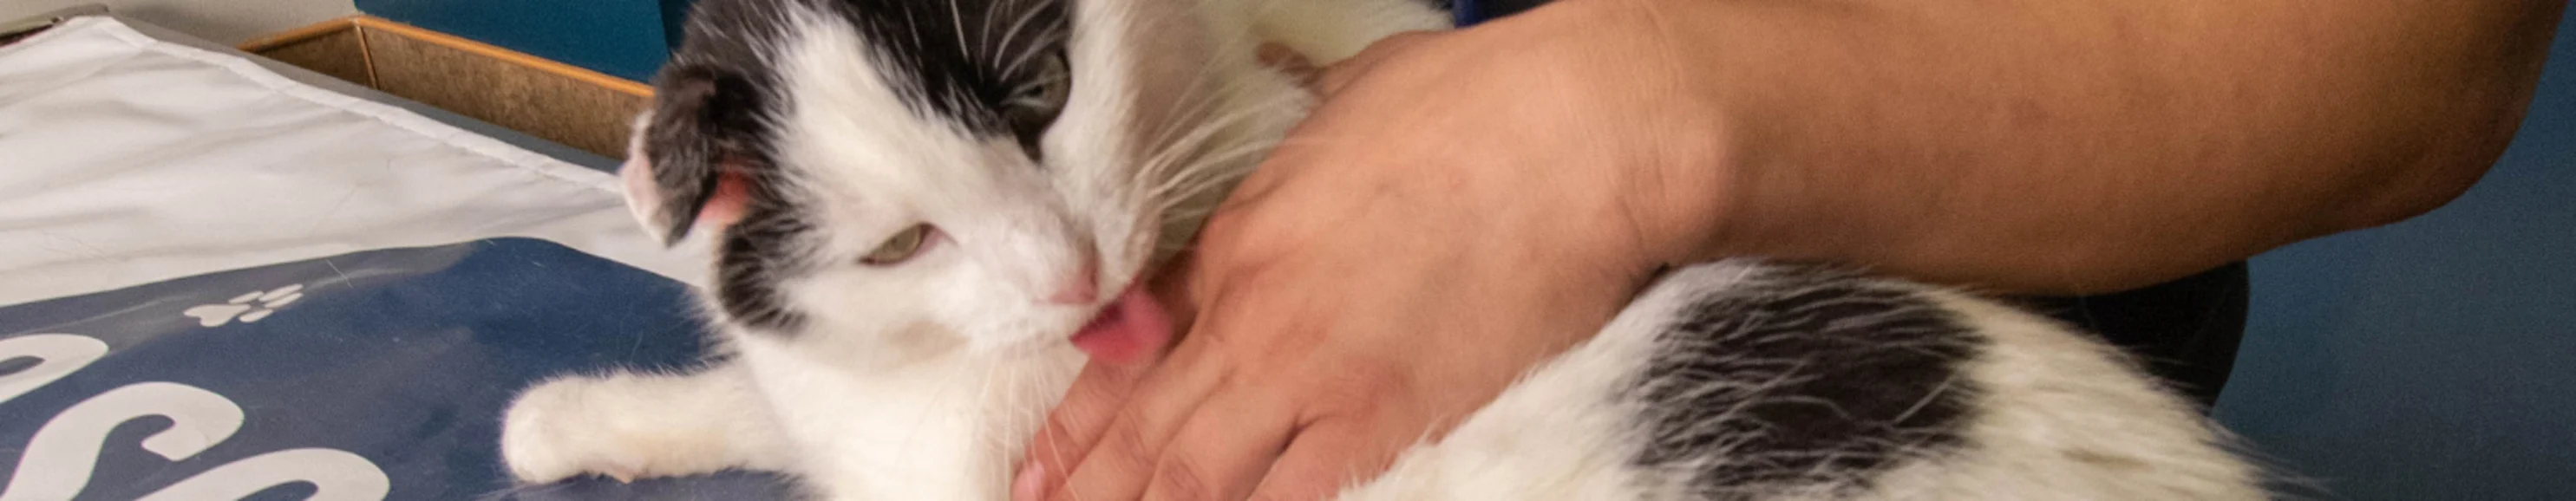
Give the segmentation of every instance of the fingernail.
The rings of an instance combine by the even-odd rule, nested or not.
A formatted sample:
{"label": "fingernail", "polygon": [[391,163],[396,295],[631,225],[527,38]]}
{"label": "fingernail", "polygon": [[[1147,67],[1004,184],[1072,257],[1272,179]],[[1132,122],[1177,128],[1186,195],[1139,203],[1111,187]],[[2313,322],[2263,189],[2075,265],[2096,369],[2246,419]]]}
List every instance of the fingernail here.
{"label": "fingernail", "polygon": [[1042,468],[1033,461],[1022,465],[1012,484],[1011,499],[1015,501],[1036,501],[1044,494],[1040,491],[1045,487],[1045,478]]}

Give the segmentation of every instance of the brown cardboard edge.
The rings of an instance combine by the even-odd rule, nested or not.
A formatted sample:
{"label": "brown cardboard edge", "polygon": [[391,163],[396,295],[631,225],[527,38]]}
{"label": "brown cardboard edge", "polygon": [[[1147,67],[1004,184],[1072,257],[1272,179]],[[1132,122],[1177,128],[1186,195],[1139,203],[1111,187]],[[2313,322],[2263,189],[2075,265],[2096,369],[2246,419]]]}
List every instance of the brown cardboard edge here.
{"label": "brown cardboard edge", "polygon": [[[371,16],[359,15],[325,21],[250,41],[238,46],[243,51],[256,53],[262,50],[304,41],[336,31],[348,29],[366,30],[372,29],[455,49],[543,72],[560,75],[617,92],[647,99],[653,95],[649,85],[546,59],[442,33]],[[372,75],[373,62],[367,63]]]}
{"label": "brown cardboard edge", "polygon": [[369,49],[364,31],[356,22],[357,16],[349,16],[325,21],[279,33],[268,35],[239,44],[236,49],[246,53],[266,55],[273,51],[314,41],[339,33],[350,33],[357,47],[357,56],[360,68],[364,71],[363,80],[354,83],[377,89],[381,83],[378,79],[373,53]]}
{"label": "brown cardboard edge", "polygon": [[235,47],[243,52],[256,53],[317,38],[333,32],[355,28],[357,19],[364,16],[348,16],[324,21],[256,38],[239,44]]}

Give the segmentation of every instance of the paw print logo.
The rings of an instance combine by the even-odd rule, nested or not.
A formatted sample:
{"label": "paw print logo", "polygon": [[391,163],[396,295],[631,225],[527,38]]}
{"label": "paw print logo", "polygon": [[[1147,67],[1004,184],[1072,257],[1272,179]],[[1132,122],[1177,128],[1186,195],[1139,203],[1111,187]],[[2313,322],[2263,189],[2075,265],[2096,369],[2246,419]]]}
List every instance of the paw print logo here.
{"label": "paw print logo", "polygon": [[303,298],[301,283],[263,291],[254,291],[235,297],[223,304],[210,304],[193,307],[181,312],[186,316],[196,318],[203,327],[217,327],[237,320],[244,323],[256,322],[273,314],[280,308]]}

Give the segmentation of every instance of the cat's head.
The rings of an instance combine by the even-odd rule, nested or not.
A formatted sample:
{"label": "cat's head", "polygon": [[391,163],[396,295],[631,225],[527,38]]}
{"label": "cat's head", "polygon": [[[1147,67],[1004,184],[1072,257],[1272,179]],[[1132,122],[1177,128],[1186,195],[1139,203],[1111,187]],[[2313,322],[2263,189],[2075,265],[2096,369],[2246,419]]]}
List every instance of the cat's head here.
{"label": "cat's head", "polygon": [[708,0],[697,3],[682,46],[656,81],[655,105],[640,121],[625,172],[629,203],[643,223],[670,242],[696,235],[712,239],[715,266],[709,301],[720,319],[756,333],[825,335],[861,343],[954,343],[984,349],[1032,346],[1070,335],[1129,291],[1193,229],[1206,208],[1303,109],[1303,91],[1253,62],[1246,28],[1211,29],[1196,0]]}

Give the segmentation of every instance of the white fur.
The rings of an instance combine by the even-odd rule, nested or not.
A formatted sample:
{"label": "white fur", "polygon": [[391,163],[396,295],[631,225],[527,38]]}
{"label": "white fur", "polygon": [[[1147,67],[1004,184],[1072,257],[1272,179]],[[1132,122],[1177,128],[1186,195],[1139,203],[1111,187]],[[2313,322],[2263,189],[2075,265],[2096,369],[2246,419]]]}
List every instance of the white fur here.
{"label": "white fur", "polygon": [[1013,354],[965,354],[929,358],[914,364],[874,371],[859,370],[805,353],[786,343],[744,342],[741,363],[751,368],[788,434],[805,451],[793,471],[834,499],[1002,499],[1023,442],[1036,433],[1043,410],[1053,404],[1079,365],[1079,354],[1064,346],[1036,356]]}
{"label": "white fur", "polygon": [[[751,332],[710,312],[730,359],[688,375],[620,374],[559,378],[527,391],[506,415],[502,454],[521,481],[548,482],[587,472],[623,477],[685,475],[735,468],[788,472],[829,500],[1000,499],[1027,440],[1082,361],[1062,339],[1190,238],[1207,211],[1312,104],[1292,79],[1257,65],[1252,56],[1258,43],[1279,43],[1328,64],[1392,33],[1445,26],[1443,15],[1410,0],[1089,0],[1074,3],[1069,46],[1074,92],[1041,143],[1048,165],[1033,165],[1008,142],[976,140],[910,112],[884,79],[869,40],[816,12],[787,9],[788,36],[767,50],[786,90],[777,161],[829,238],[794,252],[824,265],[780,283],[794,307],[809,317],[798,332]],[[1940,294],[1996,345],[1973,361],[1967,375],[1985,387],[1960,455],[1911,459],[1880,478],[1860,499],[2251,499],[2253,471],[2226,455],[2212,428],[2100,344],[2020,312],[1961,296]],[[1544,365],[1442,439],[1407,452],[1388,474],[1347,491],[1347,500],[1678,499],[1684,491],[1671,474],[1631,465],[1643,441],[1633,402],[1618,397],[1656,346],[1655,335],[1695,293],[1727,287],[1746,270],[1738,263],[1685,268],[1645,294],[1597,337]],[[845,264],[899,230],[925,222],[949,235],[901,266],[871,267]],[[639,216],[652,229],[649,169],[638,160],[625,171]],[[1068,305],[1048,300],[1050,292],[1076,286],[1098,287],[1098,302]],[[1769,493],[1757,499],[1805,499],[1819,492]]]}
{"label": "white fur", "polygon": [[625,479],[707,473],[730,468],[774,470],[790,467],[790,447],[747,374],[737,367],[722,367],[689,375],[618,373],[602,376],[574,376],[554,380],[523,393],[507,415],[501,450],[516,477],[531,482],[550,482],[589,472]]}

